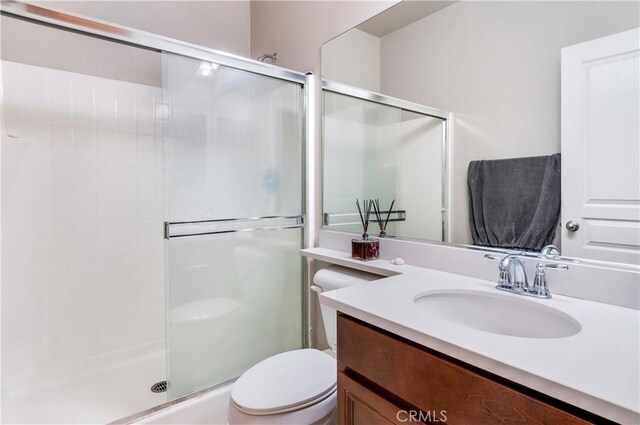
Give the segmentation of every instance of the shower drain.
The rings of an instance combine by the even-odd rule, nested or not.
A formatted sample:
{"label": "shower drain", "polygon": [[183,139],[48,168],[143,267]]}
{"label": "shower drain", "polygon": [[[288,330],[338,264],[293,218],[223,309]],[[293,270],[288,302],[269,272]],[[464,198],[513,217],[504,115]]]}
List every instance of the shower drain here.
{"label": "shower drain", "polygon": [[150,388],[153,393],[159,393],[166,392],[167,390],[167,381],[161,381],[152,385],[151,388]]}

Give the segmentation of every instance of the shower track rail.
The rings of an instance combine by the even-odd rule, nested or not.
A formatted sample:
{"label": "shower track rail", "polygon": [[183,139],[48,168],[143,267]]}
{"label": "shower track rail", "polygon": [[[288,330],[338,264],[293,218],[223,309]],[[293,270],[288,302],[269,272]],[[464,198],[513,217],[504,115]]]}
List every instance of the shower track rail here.
{"label": "shower track rail", "polygon": [[251,231],[292,229],[304,227],[304,215],[283,216],[272,216],[241,218],[235,218],[204,220],[172,222],[165,222],[164,227],[164,235],[165,239],[172,239],[182,237],[188,237]]}
{"label": "shower track rail", "polygon": [[338,82],[324,79],[322,81],[322,88],[323,90],[356,98],[384,105],[398,108],[404,110],[417,113],[446,121],[451,120],[451,113],[443,110],[412,102],[402,99],[390,96]]}

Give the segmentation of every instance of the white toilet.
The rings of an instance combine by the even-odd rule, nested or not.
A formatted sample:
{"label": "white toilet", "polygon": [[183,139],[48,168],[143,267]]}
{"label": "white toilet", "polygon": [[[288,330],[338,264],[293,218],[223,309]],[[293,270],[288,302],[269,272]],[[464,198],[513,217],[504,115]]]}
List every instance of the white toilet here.
{"label": "white toilet", "polygon": [[[228,419],[229,425],[246,424],[259,424],[263,425],[278,424],[315,425],[334,424],[336,419],[336,361],[334,355],[337,341],[336,324],[336,311],[321,304],[321,311],[325,330],[331,350],[301,349],[278,354],[264,360],[246,371],[234,384],[231,391]],[[312,289],[322,292],[359,284],[378,279],[379,276],[337,266],[331,266],[317,272],[313,279],[315,285]]]}

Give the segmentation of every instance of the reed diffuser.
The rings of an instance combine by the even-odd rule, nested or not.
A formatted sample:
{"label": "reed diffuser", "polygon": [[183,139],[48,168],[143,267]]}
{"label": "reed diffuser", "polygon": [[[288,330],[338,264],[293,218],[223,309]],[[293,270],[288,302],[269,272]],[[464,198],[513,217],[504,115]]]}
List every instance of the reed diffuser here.
{"label": "reed diffuser", "polygon": [[375,214],[377,223],[378,223],[380,231],[379,236],[384,238],[386,235],[386,230],[395,202],[395,198],[392,202],[387,213],[386,218],[384,218],[380,205],[379,199],[372,200],[373,204],[374,214]]}
{"label": "reed diffuser", "polygon": [[352,239],[352,258],[366,261],[379,258],[379,240],[370,238],[368,234],[368,230],[373,204],[373,200],[364,200],[361,207],[359,200],[356,200],[356,204],[363,229],[362,239]]}

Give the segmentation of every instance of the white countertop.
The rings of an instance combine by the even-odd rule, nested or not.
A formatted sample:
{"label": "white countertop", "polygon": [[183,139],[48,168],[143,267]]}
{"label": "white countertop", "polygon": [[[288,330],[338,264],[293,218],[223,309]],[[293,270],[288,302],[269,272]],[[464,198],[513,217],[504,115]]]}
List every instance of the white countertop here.
{"label": "white countertop", "polygon": [[[302,251],[304,256],[387,276],[371,283],[323,293],[319,296],[322,303],[349,315],[395,334],[596,414],[624,424],[640,424],[640,311],[632,309],[557,295],[549,300],[526,297],[528,301],[557,309],[571,316],[581,324],[582,328],[578,334],[565,338],[539,339],[505,336],[476,330],[441,320],[430,320],[429,314],[414,304],[414,297],[421,292],[433,290],[468,289],[497,293],[494,282],[407,265],[395,266],[384,260],[363,262],[351,259],[349,254],[321,248],[315,248]],[[525,298],[520,295],[499,292],[508,296]]]}

